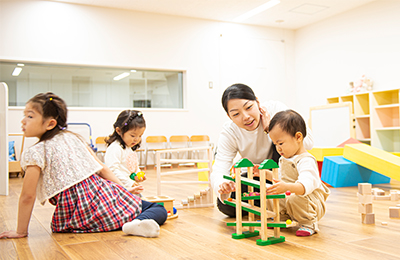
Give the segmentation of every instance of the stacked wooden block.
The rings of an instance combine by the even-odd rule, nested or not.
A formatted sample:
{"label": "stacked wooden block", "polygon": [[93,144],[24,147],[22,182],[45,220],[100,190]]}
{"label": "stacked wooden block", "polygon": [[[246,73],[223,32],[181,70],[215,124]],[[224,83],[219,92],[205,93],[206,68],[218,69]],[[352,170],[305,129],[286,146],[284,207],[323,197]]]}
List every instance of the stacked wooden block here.
{"label": "stacked wooden block", "polygon": [[372,185],[369,183],[359,183],[358,186],[358,191],[357,195],[359,200],[359,205],[358,210],[361,215],[362,223],[365,224],[374,224],[375,222],[375,214],[373,213],[372,196]]}

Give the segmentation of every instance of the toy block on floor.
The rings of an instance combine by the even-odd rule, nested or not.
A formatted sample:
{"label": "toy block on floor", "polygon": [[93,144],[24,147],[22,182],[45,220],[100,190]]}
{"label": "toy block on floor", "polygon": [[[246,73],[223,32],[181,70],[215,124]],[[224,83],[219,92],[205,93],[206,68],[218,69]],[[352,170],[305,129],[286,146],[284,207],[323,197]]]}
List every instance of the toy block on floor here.
{"label": "toy block on floor", "polygon": [[343,156],[325,156],[322,169],[321,180],[336,188],[337,187],[341,187],[356,186],[360,183],[366,182],[372,184],[377,184],[390,183],[390,178],[382,175],[376,172],[370,170],[357,164],[356,163],[344,158]]}
{"label": "toy block on floor", "polygon": [[367,204],[372,203],[372,194],[361,194],[357,193],[358,199],[359,199],[359,203],[363,204]]}
{"label": "toy block on floor", "polygon": [[373,212],[373,207],[372,203],[363,204],[359,203],[359,205],[358,212],[362,214],[374,213]]}
{"label": "toy block on floor", "polygon": [[400,207],[389,207],[389,217],[392,218],[400,218]]}
{"label": "toy block on floor", "polygon": [[362,223],[365,224],[374,224],[375,222],[375,214],[373,213],[369,213],[365,214],[362,214]]}
{"label": "toy block on floor", "polygon": [[308,150],[309,153],[313,155],[316,159],[318,161],[324,161],[324,157],[329,156],[339,156],[343,155],[344,148],[340,147],[334,147],[332,148],[313,148],[310,150]]}
{"label": "toy block on floor", "polygon": [[352,161],[356,163],[373,171],[375,171],[383,175],[400,181],[400,157],[397,156],[390,153],[374,147],[364,144],[347,144],[345,146],[343,156],[347,159]]}
{"label": "toy block on floor", "polygon": [[372,184],[370,183],[359,183],[358,186],[358,193],[361,194],[371,194],[372,192]]}
{"label": "toy block on floor", "polygon": [[373,195],[373,200],[391,200],[391,195],[375,195],[374,197]]}
{"label": "toy block on floor", "polygon": [[338,147],[342,147],[343,149],[345,145],[348,144],[359,144],[363,143],[353,138],[349,138],[349,139],[337,146]]}
{"label": "toy block on floor", "polygon": [[371,187],[372,189],[372,185],[369,183],[359,183],[358,186],[358,190],[357,194],[359,201],[358,208],[358,212],[361,213],[361,220],[363,224],[371,224],[375,223],[375,216],[373,212],[372,197],[373,197]]}
{"label": "toy block on floor", "polygon": [[371,190],[373,195],[376,196],[383,196],[385,195],[385,191],[379,188],[374,188]]}
{"label": "toy block on floor", "polygon": [[391,200],[394,201],[400,200],[400,191],[398,190],[390,190],[390,192]]}

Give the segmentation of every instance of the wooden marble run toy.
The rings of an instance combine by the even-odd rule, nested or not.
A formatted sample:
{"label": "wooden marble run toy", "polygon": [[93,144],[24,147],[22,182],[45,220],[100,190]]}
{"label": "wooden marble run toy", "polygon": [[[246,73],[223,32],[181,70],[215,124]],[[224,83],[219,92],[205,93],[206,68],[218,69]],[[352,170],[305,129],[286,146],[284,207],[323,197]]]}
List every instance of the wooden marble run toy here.
{"label": "wooden marble run toy", "polygon": [[[236,226],[236,233],[232,234],[232,238],[239,239],[258,236],[260,232],[253,229],[256,227],[261,227],[261,238],[256,241],[257,245],[264,246],[284,242],[286,237],[280,235],[280,228],[287,228],[291,223],[290,219],[286,222],[280,222],[279,211],[279,199],[286,198],[286,194],[268,195],[267,196],[266,189],[270,184],[266,184],[266,169],[273,169],[273,178],[278,180],[278,170],[279,166],[272,160],[265,160],[259,165],[260,181],[253,180],[253,163],[247,159],[243,158],[235,164],[234,169],[235,178],[225,175],[224,178],[235,182],[236,194],[241,194],[241,184],[244,184],[248,186],[248,192],[254,196],[239,196],[235,199],[224,200],[224,202],[229,205],[236,207],[236,222],[226,224],[229,226]],[[267,210],[267,199],[273,199],[273,211]],[[267,237],[267,227],[271,227],[274,228],[274,237]],[[241,172],[240,168],[244,168],[247,167],[248,178],[241,177]],[[242,221],[242,210],[249,212],[248,221]],[[260,200],[260,207],[254,206],[254,200]],[[259,188],[260,192],[259,195],[254,194],[254,188]],[[255,215],[261,216],[261,221],[255,221]],[[272,217],[274,218],[274,222],[268,222],[267,219]],[[243,231],[243,227],[247,226],[249,227],[249,231]],[[248,199],[248,203],[242,201]]]}

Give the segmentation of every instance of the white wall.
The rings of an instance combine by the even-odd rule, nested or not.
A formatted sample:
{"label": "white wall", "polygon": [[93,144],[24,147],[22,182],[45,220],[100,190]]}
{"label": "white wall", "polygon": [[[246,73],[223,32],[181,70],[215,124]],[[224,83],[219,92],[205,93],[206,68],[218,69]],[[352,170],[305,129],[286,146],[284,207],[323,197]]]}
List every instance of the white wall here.
{"label": "white wall", "polygon": [[310,106],[326,104],[326,97],[344,95],[348,89],[349,82],[359,79],[362,74],[372,78],[374,82],[373,89],[377,90],[400,88],[400,79],[398,75],[400,64],[400,1],[392,0],[379,0],[358,8],[297,30],[295,34],[296,100],[296,106],[302,114],[308,113]]}
{"label": "white wall", "polygon": [[[56,63],[157,69],[186,70],[185,89],[185,109],[180,111],[176,110],[143,110],[148,127],[144,135],[209,134],[212,142],[216,144],[222,124],[228,120],[221,105],[221,96],[224,89],[233,83],[240,82],[250,85],[261,100],[277,99],[291,106],[295,103],[295,96],[287,94],[293,92],[294,82],[294,31],[288,30],[224,23],[212,21],[154,14],[45,1],[0,1],[0,59],[7,60],[48,62]],[[118,113],[125,108],[92,110],[71,108],[69,112],[69,122],[87,122],[93,127],[93,138],[109,134]],[[18,132],[20,128],[20,119],[22,115],[22,108],[10,109],[10,132]],[[214,88],[209,90],[208,81],[214,82]]]}

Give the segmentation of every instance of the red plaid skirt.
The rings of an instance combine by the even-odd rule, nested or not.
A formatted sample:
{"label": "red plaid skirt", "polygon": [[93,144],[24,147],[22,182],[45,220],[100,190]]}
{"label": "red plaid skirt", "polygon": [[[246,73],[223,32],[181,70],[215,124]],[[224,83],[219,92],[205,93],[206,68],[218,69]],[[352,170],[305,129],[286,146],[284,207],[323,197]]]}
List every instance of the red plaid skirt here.
{"label": "red plaid skirt", "polygon": [[98,232],[117,230],[125,223],[133,220],[141,213],[142,209],[141,199],[137,196],[130,193],[124,188],[110,181],[103,179],[96,174],[93,175],[68,189],[63,191],[49,200],[50,203],[56,206],[53,216],[51,226],[53,232],[71,232],[75,233]]}

